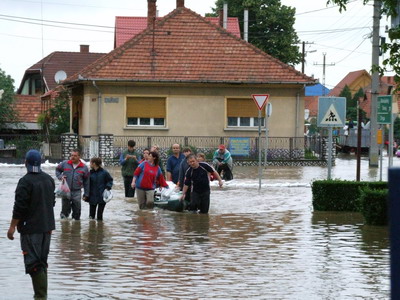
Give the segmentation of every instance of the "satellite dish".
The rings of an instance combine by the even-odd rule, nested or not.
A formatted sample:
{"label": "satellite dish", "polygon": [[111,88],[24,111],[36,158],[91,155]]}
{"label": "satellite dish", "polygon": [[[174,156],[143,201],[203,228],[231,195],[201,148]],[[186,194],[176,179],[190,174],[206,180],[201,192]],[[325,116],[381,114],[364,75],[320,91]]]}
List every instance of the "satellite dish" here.
{"label": "satellite dish", "polygon": [[58,71],[57,71],[54,77],[56,83],[59,83],[67,78],[67,75],[65,71],[61,70],[60,70]]}

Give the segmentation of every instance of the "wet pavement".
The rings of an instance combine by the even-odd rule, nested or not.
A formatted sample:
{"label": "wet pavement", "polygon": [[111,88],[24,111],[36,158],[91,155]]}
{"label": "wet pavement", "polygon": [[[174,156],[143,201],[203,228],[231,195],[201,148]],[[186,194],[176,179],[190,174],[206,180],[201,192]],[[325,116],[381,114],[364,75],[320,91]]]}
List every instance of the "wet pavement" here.
{"label": "wet pavement", "polygon": [[[327,169],[323,167],[268,167],[263,174],[262,189],[258,190],[257,167],[236,167],[234,171],[235,179],[222,188],[212,187],[210,215],[171,212],[157,209],[139,212],[136,199],[125,199],[119,168],[108,168],[115,180],[114,197],[106,207],[103,222],[88,220],[88,205],[82,204],[82,221],[60,220],[61,202],[59,198],[55,207],[56,219],[56,230],[53,235],[49,260],[49,299],[277,299],[389,299],[389,247],[387,227],[371,226],[364,225],[363,217],[356,213],[312,212],[310,183],[315,179],[326,179]],[[0,294],[2,299],[30,299],[32,295],[30,277],[24,273],[18,234],[13,242],[6,239],[6,234],[11,216],[15,188],[19,178],[25,174],[24,166],[0,165],[0,229],[0,246],[2,250],[0,274]],[[354,156],[338,159],[332,171],[332,178],[354,180],[356,167]],[[379,180],[379,169],[368,167],[368,162],[364,157],[361,168],[361,180]],[[43,169],[54,176],[54,165],[46,165]],[[394,166],[400,166],[400,159],[394,158]],[[382,176],[386,179],[387,161]]]}

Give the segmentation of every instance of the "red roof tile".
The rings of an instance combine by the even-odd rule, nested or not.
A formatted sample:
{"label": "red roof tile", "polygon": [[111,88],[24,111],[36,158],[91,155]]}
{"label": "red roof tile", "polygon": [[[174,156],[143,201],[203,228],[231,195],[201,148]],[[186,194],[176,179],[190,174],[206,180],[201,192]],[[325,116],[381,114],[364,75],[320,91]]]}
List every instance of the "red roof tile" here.
{"label": "red roof tile", "polygon": [[[147,17],[135,17],[117,16],[115,23],[114,48],[118,47],[147,28]],[[239,25],[238,18],[234,17],[227,17],[227,30],[233,34],[240,38],[240,29]],[[219,17],[206,17],[207,20],[216,25],[220,24],[219,23]],[[159,17],[155,19],[157,20],[163,19]]]}
{"label": "red roof tile", "polygon": [[36,96],[24,95],[17,95],[16,94],[15,99],[13,106],[18,113],[18,121],[21,122],[32,123],[36,123],[39,115],[41,111],[41,101],[40,97]]}
{"label": "red roof tile", "polygon": [[40,74],[40,70],[42,70],[44,79],[46,83],[48,90],[54,89],[58,84],[56,82],[54,77],[57,71],[63,70],[68,75],[66,76],[71,76],[89,64],[93,63],[96,60],[105,55],[105,53],[77,52],[62,52],[58,51],[50,54],[38,62],[33,65],[25,71],[24,79],[22,81],[17,93],[21,93],[23,86],[22,87],[25,77],[29,74],[36,73]]}
{"label": "red roof tile", "polygon": [[87,67],[64,82],[70,82],[91,79],[97,79],[119,81],[203,82],[250,83],[311,83],[315,80],[307,76],[267,54],[254,46],[242,40],[220,27],[213,24],[201,16],[186,8],[177,8],[168,15],[156,22],[154,35],[152,29],[147,29]]}

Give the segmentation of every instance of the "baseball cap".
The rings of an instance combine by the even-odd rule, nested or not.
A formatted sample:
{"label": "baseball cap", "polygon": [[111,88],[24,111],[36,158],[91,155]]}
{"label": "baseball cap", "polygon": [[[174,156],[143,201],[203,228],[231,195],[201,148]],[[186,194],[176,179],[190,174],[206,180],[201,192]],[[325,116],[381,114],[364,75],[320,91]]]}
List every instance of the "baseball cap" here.
{"label": "baseball cap", "polygon": [[225,150],[226,146],[225,148],[225,145],[221,144],[222,145],[219,145],[218,149],[223,150]]}
{"label": "baseball cap", "polygon": [[41,156],[38,150],[29,150],[26,154],[25,160],[25,164],[27,168],[28,172],[35,173],[40,173],[41,171],[41,166],[40,168],[41,162]]}

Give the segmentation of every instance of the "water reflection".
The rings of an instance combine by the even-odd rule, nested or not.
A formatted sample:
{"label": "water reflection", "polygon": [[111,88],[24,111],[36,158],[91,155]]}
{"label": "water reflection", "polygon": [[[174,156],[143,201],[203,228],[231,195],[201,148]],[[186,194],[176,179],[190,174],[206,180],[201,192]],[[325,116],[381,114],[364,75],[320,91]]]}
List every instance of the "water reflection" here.
{"label": "water reflection", "polygon": [[[119,168],[109,168],[115,182],[114,199],[107,205],[103,223],[88,219],[87,207],[83,205],[82,221],[57,220],[57,229],[54,233],[49,260],[49,299],[219,299],[389,299],[389,261],[387,227],[365,226],[362,215],[356,213],[312,212],[310,183],[313,178],[323,179],[326,175],[326,167],[277,167],[264,170],[266,186],[259,192],[257,188],[257,167],[247,168],[236,168],[235,185],[222,189],[212,188],[210,214],[206,215],[172,212],[161,210],[138,210],[136,199],[126,199],[123,195],[123,188]],[[4,299],[28,299],[31,294],[29,279],[23,275],[23,266],[18,243],[7,241],[3,234],[0,238],[0,248],[6,250],[2,257],[4,267],[0,271],[0,293]],[[20,168],[9,168],[5,177],[0,169],[0,177],[8,181],[7,187],[0,191],[0,222],[1,228],[7,228],[13,201],[13,193],[21,173]],[[355,170],[355,162],[349,159],[338,161],[333,173],[350,180]],[[377,174],[364,168],[364,181]],[[62,206],[58,200],[55,210],[57,215]],[[9,288],[15,285],[16,289],[11,293]]]}

